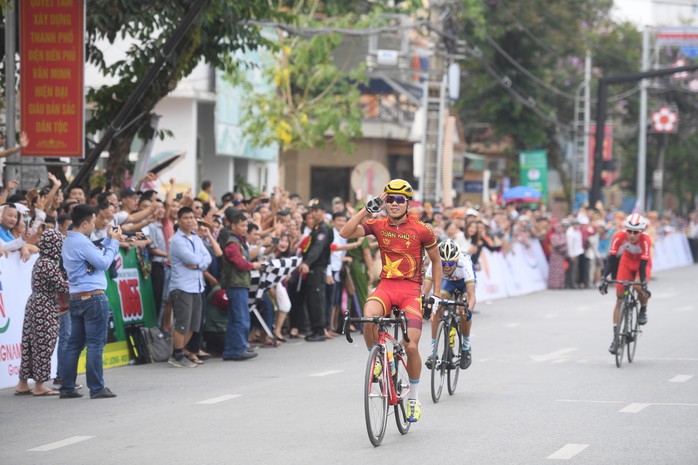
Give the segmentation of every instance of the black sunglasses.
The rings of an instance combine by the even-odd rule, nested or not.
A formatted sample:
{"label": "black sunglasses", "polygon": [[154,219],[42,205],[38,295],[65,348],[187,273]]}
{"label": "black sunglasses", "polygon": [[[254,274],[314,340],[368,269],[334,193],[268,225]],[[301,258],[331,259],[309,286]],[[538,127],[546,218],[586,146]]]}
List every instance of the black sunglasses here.
{"label": "black sunglasses", "polygon": [[396,203],[399,205],[404,204],[406,201],[406,197],[401,195],[388,195],[386,198],[386,203],[390,204],[392,203]]}

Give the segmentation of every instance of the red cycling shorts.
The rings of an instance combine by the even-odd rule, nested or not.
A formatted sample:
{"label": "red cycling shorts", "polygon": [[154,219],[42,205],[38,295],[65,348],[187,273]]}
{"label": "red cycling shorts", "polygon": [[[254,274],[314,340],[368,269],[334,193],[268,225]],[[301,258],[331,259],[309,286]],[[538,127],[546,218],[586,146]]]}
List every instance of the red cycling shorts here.
{"label": "red cycling shorts", "polygon": [[[639,272],[640,260],[623,260],[622,256],[621,259],[616,278],[619,281],[634,281],[638,275],[639,277]],[[646,279],[648,283],[651,277],[652,262],[651,260],[647,262],[646,271]],[[620,284],[616,284],[616,290],[618,295],[622,295],[624,291],[624,287]]]}
{"label": "red cycling shorts", "polygon": [[396,306],[404,310],[408,319],[408,327],[421,330],[423,314],[420,284],[412,281],[406,280],[382,279],[375,290],[367,299],[379,301],[383,308],[383,316],[386,317],[391,313],[392,306]]}

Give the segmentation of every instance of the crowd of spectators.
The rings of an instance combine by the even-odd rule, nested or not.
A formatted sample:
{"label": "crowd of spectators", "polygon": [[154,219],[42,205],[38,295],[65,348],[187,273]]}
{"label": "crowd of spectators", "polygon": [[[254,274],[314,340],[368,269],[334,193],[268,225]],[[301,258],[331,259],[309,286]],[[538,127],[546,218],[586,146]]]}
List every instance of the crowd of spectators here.
{"label": "crowd of spectators", "polygon": [[[118,245],[126,252],[134,247],[144,274],[151,277],[158,326],[166,333],[175,333],[170,283],[174,274],[171,244],[185,212],[193,214],[193,223],[184,229],[197,236],[209,257],[194,264],[180,258],[182,265],[201,273],[201,288],[186,291],[200,294],[199,298],[186,300],[202,318],[188,320],[197,327],[186,328],[192,335],[175,341],[175,348],[188,359],[186,366],[196,366],[212,355],[226,355],[226,333],[233,329],[244,336],[245,352],[255,352],[257,348],[277,348],[290,339],[306,336],[307,341],[319,342],[335,337],[341,330],[342,312],[361,309],[369,292],[376,284],[382,266],[374,237],[346,241],[337,234],[348,217],[363,207],[336,196],[327,206],[319,199],[305,199],[276,188],[273,193],[246,197],[241,192],[230,192],[216,199],[211,183],[205,180],[196,196],[192,191],[177,193],[175,179],[160,185],[153,174],[131,188],[115,192],[101,187],[88,192],[77,186],[64,193],[57,178],[49,174],[50,186],[14,193],[17,183],[11,180],[0,195],[0,253],[18,252],[25,261],[38,250],[38,241],[44,229],[57,229],[64,237],[71,226],[70,212],[77,204],[93,205],[96,214],[95,229],[90,239],[99,245],[111,226],[120,226],[124,232]],[[453,239],[472,259],[477,273],[483,248],[496,253],[510,254],[517,242],[528,248],[538,241],[550,263],[549,289],[584,289],[596,286],[613,236],[626,217],[621,211],[607,211],[599,202],[592,208],[583,204],[572,215],[555,219],[545,205],[497,204],[474,205],[468,202],[455,208],[413,202],[409,211],[431,225],[440,240]],[[230,295],[221,275],[229,262],[245,272],[260,268],[273,259],[302,256],[308,266],[299,267],[266,292],[259,306],[260,321],[253,315],[249,322],[237,322],[230,312]],[[695,257],[698,246],[698,213],[692,212],[687,219],[668,211],[662,216],[649,211],[649,233],[655,243],[658,236],[680,230],[687,234]],[[323,294],[319,311],[316,296],[318,275],[320,268]],[[231,252],[231,241],[242,248]],[[232,360],[254,358],[238,354]],[[314,255],[313,247],[327,247]],[[59,343],[66,335],[62,324]],[[153,185],[156,189],[142,189],[141,185]],[[249,286],[247,281],[235,286]]]}

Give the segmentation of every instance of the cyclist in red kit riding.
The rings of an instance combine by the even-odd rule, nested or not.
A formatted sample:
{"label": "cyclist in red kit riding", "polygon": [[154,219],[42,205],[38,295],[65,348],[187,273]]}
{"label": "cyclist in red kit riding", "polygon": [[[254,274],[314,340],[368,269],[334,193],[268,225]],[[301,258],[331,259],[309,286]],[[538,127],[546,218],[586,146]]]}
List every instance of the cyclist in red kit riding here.
{"label": "cyclist in red kit riding", "polygon": [[[641,286],[638,293],[641,306],[637,324],[642,325],[647,324],[647,303],[649,296],[647,289],[647,283],[651,276],[651,259],[650,252],[652,244],[649,236],[643,232],[647,226],[646,220],[639,214],[635,213],[627,217],[624,223],[624,230],[620,230],[613,236],[608,259],[602,277],[602,283],[599,288],[602,294],[607,293],[608,284],[605,279],[610,273],[612,278],[621,281],[638,281]],[[615,335],[618,330],[618,323],[621,303],[623,299],[624,287],[616,283],[616,291],[617,299],[614,311],[613,321],[614,325],[614,338],[609,350],[614,355],[617,350],[617,339]]]}
{"label": "cyclist in red kit riding", "polygon": [[[411,388],[408,395],[407,420],[415,423],[421,416],[421,406],[418,399],[418,392],[421,364],[418,348],[422,324],[421,286],[423,278],[423,265],[425,249],[433,265],[435,296],[439,296],[442,279],[442,268],[435,235],[430,226],[407,214],[413,191],[409,183],[401,179],[393,179],[385,186],[384,191],[376,198],[369,200],[365,208],[355,214],[340,231],[340,235],[345,238],[359,238],[369,234],[375,236],[378,241],[383,265],[378,287],[368,298],[363,309],[365,317],[387,316],[394,305],[405,311],[408,318],[408,334],[410,342],[406,344],[407,366]],[[365,342],[368,348],[374,345],[376,338],[375,324],[367,324],[364,333]],[[371,219],[371,213],[377,213],[384,208],[389,216],[383,218]]]}

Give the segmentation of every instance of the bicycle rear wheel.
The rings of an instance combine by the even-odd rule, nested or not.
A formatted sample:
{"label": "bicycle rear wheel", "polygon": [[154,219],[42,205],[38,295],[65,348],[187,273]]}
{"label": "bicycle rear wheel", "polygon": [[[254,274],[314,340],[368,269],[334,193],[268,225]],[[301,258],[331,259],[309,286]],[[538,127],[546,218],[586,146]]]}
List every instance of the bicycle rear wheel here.
{"label": "bicycle rear wheel", "polygon": [[627,342],[625,334],[626,316],[627,309],[626,303],[624,300],[621,305],[619,321],[617,326],[618,330],[617,334],[615,335],[618,347],[615,356],[616,365],[619,369],[622,365],[625,348]]}
{"label": "bicycle rear wheel", "polygon": [[463,339],[460,326],[456,324],[452,327],[456,332],[455,337],[452,345],[450,345],[450,362],[447,375],[448,381],[447,386],[449,395],[454,395],[457,386],[460,369],[459,367],[461,355],[461,351]]}
{"label": "bicycle rear wheel", "polygon": [[629,363],[633,362],[635,355],[636,347],[639,334],[638,329],[638,307],[636,303],[628,311],[626,322],[626,334],[628,338],[627,358]]}
{"label": "bicycle rear wheel", "polygon": [[447,332],[445,323],[441,321],[438,326],[434,350],[434,358],[431,371],[431,395],[434,403],[438,403],[443,389],[446,367],[449,357],[449,333]]}
{"label": "bicycle rear wheel", "polygon": [[[364,392],[365,402],[365,415],[367,431],[371,443],[376,447],[380,445],[385,434],[388,411],[388,394],[387,379],[386,370],[390,369],[383,365],[383,358],[381,347],[377,345],[371,349],[366,369],[365,386]],[[376,364],[380,364],[381,368],[380,375],[376,377],[374,373]]]}
{"label": "bicycle rear wheel", "polygon": [[409,430],[411,423],[407,421],[407,416],[406,412],[407,406],[407,394],[410,389],[409,374],[408,376],[406,365],[406,360],[402,354],[395,353],[394,358],[396,366],[396,374],[394,378],[394,381],[398,402],[394,407],[394,414],[398,429],[401,434],[406,434]]}

